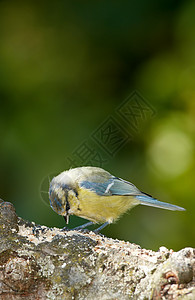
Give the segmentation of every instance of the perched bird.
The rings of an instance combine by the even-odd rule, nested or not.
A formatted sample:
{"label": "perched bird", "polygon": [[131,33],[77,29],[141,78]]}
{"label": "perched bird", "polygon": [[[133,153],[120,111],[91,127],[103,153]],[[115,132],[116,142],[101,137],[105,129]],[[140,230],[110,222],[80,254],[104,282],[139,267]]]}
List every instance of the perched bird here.
{"label": "perched bird", "polygon": [[105,227],[106,225],[115,221],[124,213],[128,210],[139,204],[171,210],[185,211],[185,209],[181,207],[156,200],[149,195],[142,192],[133,184],[120,178],[113,176],[108,172],[101,168],[95,167],[80,167],[68,170],[61,173],[57,176],[53,178],[50,184],[49,193],[50,204],[53,210],[60,215],[64,216],[67,224],[69,221],[69,215],[75,215],[90,220],[91,222],[80,226],[77,228],[84,228],[94,223],[105,223],[97,229],[98,231]]}

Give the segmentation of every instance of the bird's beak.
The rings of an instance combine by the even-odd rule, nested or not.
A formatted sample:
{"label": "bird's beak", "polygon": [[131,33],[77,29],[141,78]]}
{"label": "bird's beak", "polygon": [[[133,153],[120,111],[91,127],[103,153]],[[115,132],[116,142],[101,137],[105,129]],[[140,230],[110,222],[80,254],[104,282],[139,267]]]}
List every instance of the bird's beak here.
{"label": "bird's beak", "polygon": [[65,216],[64,214],[64,218],[67,225],[69,222],[69,214],[67,212]]}

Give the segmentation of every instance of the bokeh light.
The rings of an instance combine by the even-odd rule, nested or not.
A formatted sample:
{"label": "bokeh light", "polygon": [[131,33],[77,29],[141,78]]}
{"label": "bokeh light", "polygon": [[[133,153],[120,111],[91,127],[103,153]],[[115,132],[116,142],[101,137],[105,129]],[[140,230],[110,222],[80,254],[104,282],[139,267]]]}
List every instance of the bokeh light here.
{"label": "bokeh light", "polygon": [[[162,245],[177,250],[194,244],[195,183],[195,55],[195,5],[194,1],[152,1],[94,2],[67,2],[60,0],[56,2],[14,1],[0,1],[0,194],[1,198],[14,204],[18,215],[26,219],[49,226],[65,226],[63,218],[54,213],[48,204],[48,176],[62,172],[70,167],[70,159],[81,144],[87,141],[94,151],[99,151],[100,147],[92,138],[102,124],[111,116],[122,129],[120,137],[129,136],[128,140],[114,154],[110,155],[101,149],[104,159],[101,165],[113,174],[132,182],[139,188],[162,201],[166,201],[186,208],[186,212],[172,212],[139,206],[126,214],[115,224],[111,225],[103,231],[105,235],[137,243],[144,247],[157,250]],[[130,117],[124,118],[119,114],[119,108],[128,97],[136,90],[141,97],[137,97],[137,103],[132,102]],[[70,228],[86,221],[71,216]],[[144,103],[146,109],[141,111],[139,105]],[[97,165],[94,160],[92,164]]]}
{"label": "bokeh light", "polygon": [[[148,154],[149,163],[155,168],[157,173],[162,177],[169,181],[171,177],[176,177],[187,171],[191,166],[193,162],[194,158],[194,146],[192,138],[185,131],[180,129],[176,126],[171,118],[167,121],[161,119],[161,124],[155,128],[155,134],[153,138],[149,147]],[[178,118],[178,123],[180,123],[183,117],[179,115]]]}

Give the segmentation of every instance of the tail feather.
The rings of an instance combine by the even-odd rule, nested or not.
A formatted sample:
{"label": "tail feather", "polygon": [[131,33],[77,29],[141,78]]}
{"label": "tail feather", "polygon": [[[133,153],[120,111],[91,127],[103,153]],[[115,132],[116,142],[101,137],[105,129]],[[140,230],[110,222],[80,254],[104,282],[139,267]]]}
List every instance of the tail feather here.
{"label": "tail feather", "polygon": [[176,211],[185,211],[185,209],[179,206],[178,206],[164,202],[158,201],[158,200],[148,196],[142,195],[137,195],[136,197],[139,201],[140,199],[140,204],[148,206],[151,206],[164,209]]}

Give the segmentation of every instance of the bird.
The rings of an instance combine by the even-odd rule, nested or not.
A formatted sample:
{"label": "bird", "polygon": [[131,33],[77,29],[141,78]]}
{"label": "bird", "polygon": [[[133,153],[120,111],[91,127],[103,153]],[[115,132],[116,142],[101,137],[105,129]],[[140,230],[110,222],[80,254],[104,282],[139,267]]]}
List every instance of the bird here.
{"label": "bird", "polygon": [[103,224],[95,231],[98,232],[108,225],[116,221],[123,214],[139,204],[149,206],[176,211],[184,211],[185,209],[179,206],[159,201],[148,194],[142,192],[132,183],[112,175],[107,171],[99,167],[85,166],[81,167],[73,168],[59,174],[51,180],[49,188],[49,197],[51,208],[58,214],[63,216],[67,224],[69,223],[69,215],[75,215],[91,221],[73,229],[82,229],[94,224]]}

